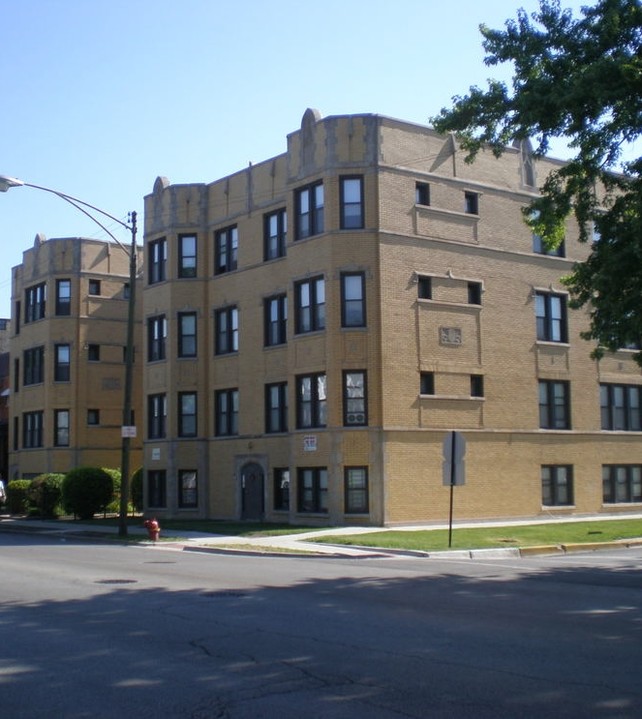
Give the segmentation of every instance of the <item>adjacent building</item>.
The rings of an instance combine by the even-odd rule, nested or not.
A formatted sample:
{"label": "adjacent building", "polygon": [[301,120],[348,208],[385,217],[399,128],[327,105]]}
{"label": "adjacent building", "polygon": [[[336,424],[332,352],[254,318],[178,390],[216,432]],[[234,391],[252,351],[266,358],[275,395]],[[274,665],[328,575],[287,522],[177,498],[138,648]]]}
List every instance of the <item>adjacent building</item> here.
{"label": "adjacent building", "polygon": [[[551,254],[529,230],[521,212],[536,195],[538,183],[558,162],[533,159],[528,142],[509,149],[499,160],[487,153],[468,165],[453,136],[440,136],[430,128],[375,115],[323,117],[308,109],[284,153],[213,182],[173,185],[159,177],[145,202],[144,345],[140,364],[144,412],[145,505],[160,516],[261,519],[294,523],[387,525],[442,521],[448,516],[450,489],[444,485],[444,440],[455,429],[466,439],[465,484],[454,488],[455,519],[481,519],[620,512],[638,508],[642,502],[641,375],[629,349],[595,360],[580,333],[587,328],[587,314],[570,309],[562,277],[589,253],[570,219],[564,244]],[[33,373],[34,359],[24,354],[43,345],[49,354],[74,340],[31,335],[19,351]],[[13,413],[30,443],[33,430],[24,417],[41,410],[24,400]],[[43,281],[25,273],[16,285],[19,298]],[[56,417],[52,416],[50,439],[55,445]]]}
{"label": "adjacent building", "polygon": [[[10,345],[10,389],[8,479],[30,478],[44,472],[65,472],[76,466],[119,467],[123,413],[126,332],[129,289],[129,257],[118,245],[98,240],[72,237],[47,240],[38,234],[32,247],[23,253],[23,263],[12,270],[12,315]],[[142,393],[140,382],[135,382],[133,396],[134,417],[131,422],[142,421]],[[140,436],[131,441],[131,465],[134,470],[142,463]],[[136,369],[141,372],[141,364],[136,354]]]}

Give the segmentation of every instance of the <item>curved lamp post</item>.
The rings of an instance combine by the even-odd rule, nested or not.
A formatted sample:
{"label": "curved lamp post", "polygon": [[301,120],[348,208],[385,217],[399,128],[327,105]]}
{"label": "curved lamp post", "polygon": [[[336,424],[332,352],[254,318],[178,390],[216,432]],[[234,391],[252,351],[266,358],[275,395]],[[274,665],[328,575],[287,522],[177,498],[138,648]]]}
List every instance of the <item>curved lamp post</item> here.
{"label": "curved lamp post", "polygon": [[[137,213],[134,211],[129,214],[129,223],[124,222],[105,211],[89,203],[57,190],[29,183],[16,178],[0,175],[0,193],[14,187],[28,187],[53,194],[72,205],[98,225],[129,257],[129,291],[125,361],[126,365],[121,434],[122,438],[121,457],[121,486],[118,535],[126,538],[128,531],[127,524],[129,492],[130,450],[130,437],[135,435],[135,428],[131,427],[134,348],[134,335],[137,267],[136,239],[137,227]],[[131,232],[131,247],[129,251],[89,210],[108,218]]]}

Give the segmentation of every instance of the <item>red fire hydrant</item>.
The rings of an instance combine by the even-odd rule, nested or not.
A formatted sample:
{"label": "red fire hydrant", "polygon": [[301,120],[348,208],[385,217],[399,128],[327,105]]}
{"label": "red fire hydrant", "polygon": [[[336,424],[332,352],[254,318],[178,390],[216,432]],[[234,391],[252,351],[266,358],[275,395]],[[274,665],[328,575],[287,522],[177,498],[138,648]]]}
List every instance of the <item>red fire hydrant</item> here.
{"label": "red fire hydrant", "polygon": [[147,528],[148,534],[150,539],[155,542],[158,541],[159,536],[160,532],[160,527],[158,522],[155,518],[144,521],[143,525]]}

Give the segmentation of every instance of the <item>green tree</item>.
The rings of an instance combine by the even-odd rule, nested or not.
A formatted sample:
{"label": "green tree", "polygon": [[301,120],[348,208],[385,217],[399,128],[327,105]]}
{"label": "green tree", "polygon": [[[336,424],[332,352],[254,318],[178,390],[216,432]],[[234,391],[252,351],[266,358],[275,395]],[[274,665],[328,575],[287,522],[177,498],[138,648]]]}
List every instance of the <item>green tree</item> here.
{"label": "green tree", "polygon": [[[580,240],[585,242],[599,236],[586,262],[576,264],[564,281],[572,296],[571,306],[588,308],[591,328],[582,336],[599,344],[595,354],[628,346],[640,346],[642,335],[642,157],[623,162],[623,150],[630,151],[642,132],[642,5],[639,0],[600,0],[576,17],[556,0],[540,0],[539,11],[530,15],[519,9],[516,20],[506,20],[504,31],[480,27],[488,67],[511,61],[513,65],[512,86],[490,79],[486,90],[471,86],[467,96],[453,98],[453,108],[445,108],[431,121],[437,131],[456,133],[470,163],[484,147],[499,156],[509,144],[528,139],[535,141],[534,157],[545,155],[553,138],[565,138],[574,154],[568,163],[551,173],[540,188],[540,196],[524,211],[525,221],[553,248],[563,239],[565,220],[574,213],[580,229]],[[642,365],[642,352],[635,357]]]}

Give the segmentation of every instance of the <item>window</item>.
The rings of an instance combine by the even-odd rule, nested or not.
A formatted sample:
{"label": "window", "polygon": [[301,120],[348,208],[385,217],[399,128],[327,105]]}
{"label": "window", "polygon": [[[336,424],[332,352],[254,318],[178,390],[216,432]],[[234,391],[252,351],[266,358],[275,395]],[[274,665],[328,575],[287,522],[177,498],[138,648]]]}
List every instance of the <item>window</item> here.
{"label": "window", "polygon": [[543,506],[567,506],[573,504],[573,490],[572,467],[564,465],[542,465],[541,470],[542,502]]}
{"label": "window", "polygon": [[341,278],[341,317],[342,327],[364,327],[366,323],[365,288],[365,278],[363,273],[342,273]]}
{"label": "window", "polygon": [[297,428],[325,427],[327,419],[326,415],[327,409],[326,403],[327,399],[326,392],[326,374],[320,373],[297,377]]}
{"label": "window", "polygon": [[327,469],[324,467],[316,467],[312,468],[300,468],[298,471],[298,511],[302,513],[328,513],[328,508],[327,502],[328,496],[328,484]]}
{"label": "window", "polygon": [[415,189],[415,203],[418,204],[427,206],[430,205],[430,186],[428,183],[420,182],[416,182]]}
{"label": "window", "polygon": [[568,342],[567,329],[566,296],[550,293],[540,292],[536,292],[535,297],[536,326],[537,334],[537,339],[541,341],[562,342]]}
{"label": "window", "polygon": [[179,470],[178,475],[178,504],[179,508],[197,508],[198,504],[198,493],[197,474],[196,470]]}
{"label": "window", "polygon": [[418,299],[432,299],[432,278],[428,276],[419,276],[417,281],[418,291]]}
{"label": "window", "polygon": [[434,395],[435,391],[434,372],[420,372],[420,395]]}
{"label": "window", "polygon": [[287,234],[287,214],[285,209],[281,209],[264,216],[264,260],[270,260],[285,256],[286,252]]}
{"label": "window", "polygon": [[638,465],[604,465],[602,468],[603,490],[603,501],[605,504],[642,502],[642,466]]}
{"label": "window", "polygon": [[148,395],[148,439],[157,439],[164,438],[166,434],[167,402],[166,393]]}
{"label": "window", "polygon": [[539,381],[539,416],[540,428],[547,429],[570,429],[570,413],[569,390],[569,383],[562,381]]}
{"label": "window", "polygon": [[219,355],[232,353],[238,351],[239,345],[238,310],[234,305],[215,312],[215,354]]}
{"label": "window", "polygon": [[319,277],[300,282],[295,285],[296,321],[296,334],[321,330],[325,328],[325,283],[323,277]]}
{"label": "window", "polygon": [[273,476],[273,502],[275,511],[289,511],[290,505],[290,473],[288,468],[275,468]]}
{"label": "window", "polygon": [[35,411],[23,414],[23,448],[35,448],[43,446],[43,411]]}
{"label": "window", "polygon": [[363,426],[367,425],[367,402],[366,371],[343,371],[343,408],[344,414],[343,418],[344,426]]}
{"label": "window", "polygon": [[277,383],[265,385],[265,428],[266,433],[272,433],[287,432],[288,428],[288,403],[287,382]]}
{"label": "window", "polygon": [[178,357],[183,358],[191,358],[197,356],[197,330],[196,328],[197,316],[195,312],[184,312],[178,314]]}
{"label": "window", "polygon": [[341,177],[340,182],[340,226],[342,230],[353,229],[362,229],[364,226],[363,182],[363,177],[358,176],[354,177]]}
{"label": "window", "polygon": [[87,344],[87,357],[88,361],[96,362],[100,361],[100,344]]}
{"label": "window", "polygon": [[54,410],[54,446],[59,447],[64,447],[69,446],[69,433],[70,431],[69,410],[66,409]]}
{"label": "window", "polygon": [[148,256],[149,271],[148,280],[150,285],[166,280],[167,245],[165,237],[149,243]]}
{"label": "window", "polygon": [[215,233],[215,264],[214,273],[217,275],[237,269],[238,241],[238,230],[236,226],[232,226],[227,228],[220,230]]}
{"label": "window", "polygon": [[474,374],[470,376],[470,393],[471,397],[484,397],[484,375]]}
{"label": "window", "polygon": [[87,424],[90,426],[98,426],[100,423],[100,409],[87,409]]}
{"label": "window", "polygon": [[605,430],[638,431],[642,430],[641,399],[642,386],[633,385],[600,384],[601,428]]}
{"label": "window", "polygon": [[18,392],[20,387],[20,358],[14,358],[14,392]]}
{"label": "window", "polygon": [[59,316],[69,316],[71,309],[71,281],[67,279],[56,280],[56,298],[55,313]]}
{"label": "window", "polygon": [[178,240],[178,278],[191,278],[196,277],[197,265],[197,239],[196,235],[191,234],[187,235],[179,235]]}
{"label": "window", "polygon": [[70,378],[70,344],[56,344],[55,347],[54,374],[54,381],[59,382],[69,382]]}
{"label": "window", "polygon": [[166,358],[167,323],[164,315],[162,315],[148,318],[148,362],[163,360]]}
{"label": "window", "polygon": [[13,450],[16,451],[19,449],[19,417],[13,417],[13,443],[12,441]]}
{"label": "window", "polygon": [[238,434],[239,393],[237,389],[227,389],[215,391],[215,436],[233,436]]}
{"label": "window", "polygon": [[479,197],[478,193],[472,192],[464,192],[464,205],[465,213],[479,215]]}
{"label": "window", "polygon": [[25,290],[25,316],[24,318],[25,324],[41,319],[45,317],[46,301],[46,283],[41,283]]}
{"label": "window", "polygon": [[32,348],[24,351],[23,360],[23,385],[25,386],[44,382],[44,347],[40,347]]}
{"label": "window", "polygon": [[533,233],[532,236],[532,242],[533,252],[537,254],[552,256],[563,257],[565,256],[565,244],[563,240],[555,247],[548,249],[545,244],[542,237],[540,235]]}
{"label": "window", "polygon": [[15,321],[15,334],[18,335],[20,334],[21,308],[21,302],[16,300],[15,305],[14,313]]}
{"label": "window", "polygon": [[96,279],[89,279],[88,284],[88,294],[94,296],[101,296],[101,281]]}
{"label": "window", "polygon": [[467,285],[468,300],[468,304],[478,305],[482,305],[482,284],[479,282],[468,282]]}
{"label": "window", "polygon": [[368,483],[368,471],[367,467],[346,467],[344,471],[345,501],[345,513],[369,513]]}
{"label": "window", "polygon": [[287,298],[285,294],[265,298],[264,305],[264,310],[265,332],[264,343],[266,347],[280,345],[286,343],[287,339]]}
{"label": "window", "polygon": [[179,392],[178,397],[178,437],[193,437],[197,436],[197,394],[194,392]]}
{"label": "window", "polygon": [[149,508],[166,508],[166,470],[148,470],[147,475],[147,503]]}
{"label": "window", "polygon": [[296,239],[299,240],[324,232],[324,191],[323,184],[320,182],[301,189],[297,191],[295,196],[296,216],[297,220],[296,231]]}

